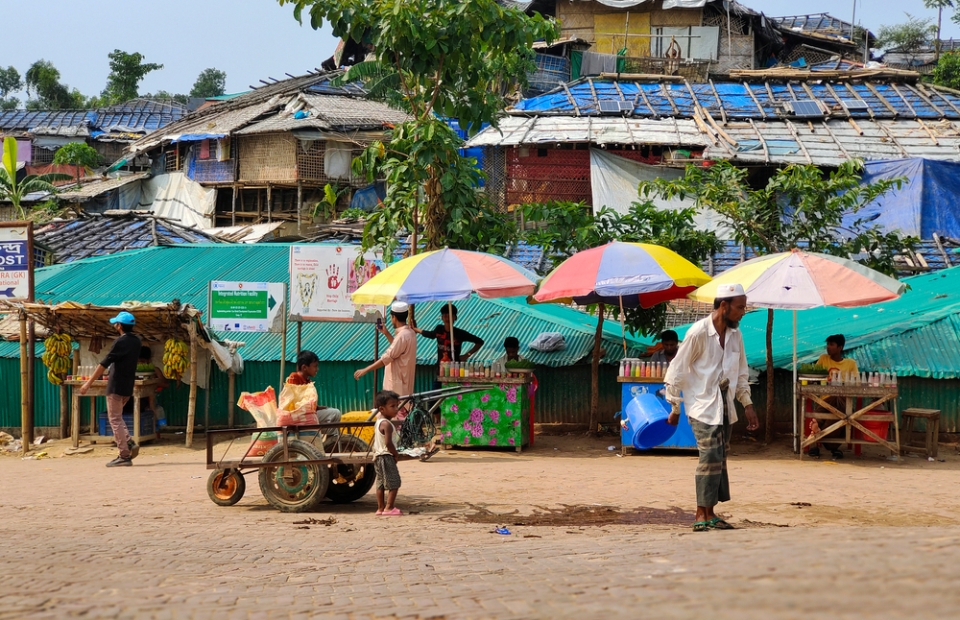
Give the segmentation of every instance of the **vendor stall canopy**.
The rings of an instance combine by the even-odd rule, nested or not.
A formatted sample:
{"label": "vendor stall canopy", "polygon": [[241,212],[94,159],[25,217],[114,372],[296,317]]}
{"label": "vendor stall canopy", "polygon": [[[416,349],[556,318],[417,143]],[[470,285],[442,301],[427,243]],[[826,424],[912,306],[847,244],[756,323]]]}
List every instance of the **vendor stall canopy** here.
{"label": "vendor stall canopy", "polygon": [[[103,306],[116,306],[132,300],[160,301],[177,299],[204,312],[207,307],[207,289],[209,280],[280,282],[288,283],[289,244],[222,245],[193,244],[135,250],[36,270],[36,297],[50,303],[77,301]],[[530,306],[521,298],[485,300],[474,297],[456,303],[459,311],[457,326],[483,337],[485,344],[475,357],[479,360],[496,360],[503,352],[502,342],[507,335],[521,338],[521,354],[540,364],[551,366],[568,366],[587,358],[593,347],[597,318],[571,308],[549,304]],[[311,322],[303,324],[302,337],[303,347],[313,350],[323,361],[368,361],[374,358],[372,325],[343,322]],[[229,332],[229,339],[246,342],[240,353],[246,361],[274,361],[279,358],[280,340],[276,334]],[[526,345],[540,332],[562,332],[566,343],[565,350],[551,353],[528,352]],[[604,325],[605,363],[617,363],[623,356],[619,324]],[[441,303],[417,304],[417,315],[421,327],[429,328],[439,322]],[[418,347],[418,363],[429,364],[436,363],[436,347],[422,339]],[[650,342],[627,336],[628,355],[637,357]],[[293,360],[296,353],[296,329],[291,324],[286,358]],[[0,343],[0,357],[16,357],[18,352],[16,343]],[[381,338],[381,353],[388,344]]]}
{"label": "vendor stall canopy", "polygon": [[[960,294],[960,266],[933,273],[903,279],[910,288],[897,300],[851,309],[825,307],[797,312],[798,358],[801,363],[815,361],[824,351],[827,335],[842,333],[846,339],[845,354],[856,360],[862,371],[894,371],[899,375],[943,379],[960,378]],[[765,368],[765,336],[767,311],[749,312],[740,323],[749,366],[759,369]],[[792,330],[793,312],[784,310],[774,311],[773,354],[775,368],[792,369]],[[676,329],[683,339],[687,327]]]}

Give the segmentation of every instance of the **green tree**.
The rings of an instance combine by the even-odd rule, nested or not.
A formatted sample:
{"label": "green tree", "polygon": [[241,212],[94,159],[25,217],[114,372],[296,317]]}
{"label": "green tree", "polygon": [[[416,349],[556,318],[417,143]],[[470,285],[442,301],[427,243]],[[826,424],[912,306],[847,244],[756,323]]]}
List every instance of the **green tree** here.
{"label": "green tree", "polygon": [[960,89],[960,52],[947,52],[941,55],[935,68],[932,74],[933,83],[939,85],[955,89]]}
{"label": "green tree", "polygon": [[201,72],[195,82],[190,92],[190,97],[204,98],[215,97],[224,95],[226,86],[226,73],[214,68],[208,68]]}
{"label": "green tree", "polygon": [[906,13],[907,21],[903,23],[894,25],[880,25],[876,41],[876,46],[887,51],[896,51],[906,55],[912,59],[935,43],[937,27],[931,23],[931,19],[927,18],[921,19]]}
{"label": "green tree", "polygon": [[82,183],[80,174],[81,168],[95,168],[99,166],[101,158],[99,153],[92,147],[85,143],[79,142],[71,142],[57,149],[54,156],[53,163],[59,165],[68,165],[76,167],[76,180],[78,185]]}
{"label": "green tree", "polygon": [[936,59],[939,61],[941,53],[942,42],[941,35],[943,10],[946,8],[957,9],[957,0],[924,0],[925,7],[929,9],[937,9],[937,14],[935,46]]}
{"label": "green tree", "polygon": [[6,137],[3,142],[2,166],[0,166],[0,199],[6,200],[12,203],[20,219],[25,218],[25,210],[22,205],[23,198],[28,194],[36,192],[43,192],[56,193],[56,187],[52,184],[57,181],[70,179],[68,175],[54,173],[42,175],[28,175],[21,180],[17,182],[17,141],[12,137]]}
{"label": "green tree", "polygon": [[102,94],[103,101],[107,104],[121,103],[138,97],[139,84],[147,74],[163,68],[162,64],[142,62],[145,57],[139,53],[128,53],[116,49],[108,54],[110,70],[108,77],[107,85]]}
{"label": "green tree", "polygon": [[4,69],[0,67],[0,110],[11,110],[16,109],[19,105],[19,98],[8,96],[18,91],[23,87],[23,81],[19,73],[12,65]]}
{"label": "green tree", "polygon": [[[364,79],[373,94],[408,112],[413,119],[396,127],[389,142],[372,144],[358,165],[370,175],[389,179],[384,212],[373,215],[367,225],[369,232],[380,236],[372,242],[389,241],[398,225],[409,225],[414,233],[423,225],[428,249],[439,248],[469,228],[462,220],[484,210],[468,162],[456,152],[463,142],[437,117],[457,118],[461,127],[475,132],[484,123],[495,123],[505,105],[503,86],[505,68],[530,67],[533,42],[542,39],[553,41],[558,35],[557,26],[538,15],[530,17],[519,9],[501,6],[496,0],[473,0],[467,3],[443,0],[277,0],[281,5],[292,4],[298,21],[307,13],[313,29],[329,21],[336,37],[371,42],[375,61],[356,64],[343,76],[345,81]],[[516,73],[523,82],[526,70]]]}
{"label": "green tree", "polygon": [[[694,223],[695,209],[661,210],[648,200],[633,202],[629,211],[624,214],[605,208],[595,214],[582,203],[554,202],[524,206],[522,210],[526,221],[537,223],[524,236],[528,243],[540,245],[558,261],[577,252],[615,241],[651,243],[671,249],[695,264],[701,264],[721,247],[715,233],[698,230]],[[666,318],[666,304],[659,304],[651,308],[628,308],[624,310],[623,322],[632,333],[653,334],[663,330]],[[599,412],[599,365],[601,357],[601,333],[606,307],[602,303],[597,306],[598,323],[592,356],[590,425],[591,431],[597,427]],[[619,317],[620,307],[613,307],[612,312],[615,317]]]}
{"label": "green tree", "polygon": [[[777,171],[763,188],[756,189],[749,185],[747,171],[724,161],[708,167],[688,166],[684,177],[675,181],[657,180],[640,184],[640,195],[666,198],[694,197],[698,208],[709,208],[724,219],[736,240],[764,255],[802,247],[810,251],[855,258],[867,266],[896,277],[892,256],[902,247],[909,247],[914,240],[880,230],[855,215],[865,206],[895,187],[900,188],[904,179],[883,180],[867,185],[860,185],[863,162],[849,159],[831,173],[810,165],[790,165]],[[765,436],[768,443],[773,440],[774,371],[772,353],[773,310],[768,310],[766,337],[767,400],[766,407]]]}
{"label": "green tree", "polygon": [[40,109],[50,110],[73,109],[84,109],[91,103],[76,89],[71,89],[60,81],[61,73],[48,61],[42,59],[33,63],[29,68],[24,77],[28,97],[36,94],[36,99],[28,99],[27,108],[35,110]]}

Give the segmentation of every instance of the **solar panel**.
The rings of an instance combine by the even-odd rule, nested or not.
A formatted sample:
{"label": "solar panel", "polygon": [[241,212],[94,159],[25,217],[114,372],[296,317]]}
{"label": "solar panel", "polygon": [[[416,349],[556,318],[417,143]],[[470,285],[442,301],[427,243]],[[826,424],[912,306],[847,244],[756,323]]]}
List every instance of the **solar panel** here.
{"label": "solar panel", "polygon": [[632,101],[624,100],[619,100],[619,105],[620,111],[627,112],[633,112],[634,106]]}
{"label": "solar panel", "polygon": [[842,105],[849,111],[869,111],[869,105],[865,101],[859,100],[843,99],[845,100],[841,100]]}
{"label": "solar panel", "polygon": [[793,111],[795,116],[802,117],[822,117],[824,114],[822,109],[817,101],[809,100],[805,101],[796,101],[792,102]]}
{"label": "solar panel", "polygon": [[617,114],[621,112],[621,103],[623,103],[623,100],[599,100],[599,109],[601,113],[610,113]]}

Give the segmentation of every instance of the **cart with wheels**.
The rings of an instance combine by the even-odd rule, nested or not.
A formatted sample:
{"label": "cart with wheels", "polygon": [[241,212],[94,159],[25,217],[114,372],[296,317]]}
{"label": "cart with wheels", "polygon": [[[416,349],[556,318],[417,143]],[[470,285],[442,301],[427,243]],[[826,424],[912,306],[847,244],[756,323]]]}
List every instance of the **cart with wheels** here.
{"label": "cart with wheels", "polygon": [[[372,442],[362,439],[372,435],[374,423],[372,414],[368,421],[281,427],[258,428],[254,430],[252,444],[236,440],[250,438],[251,429],[210,430],[206,435],[206,468],[212,471],[207,482],[207,492],[213,502],[222,506],[233,506],[243,497],[246,487],[245,476],[256,471],[261,492],[270,505],[283,512],[304,512],[316,509],[325,497],[335,504],[350,503],[363,497],[374,485]],[[463,390],[440,390],[401,397],[401,402],[410,412],[398,431],[399,448],[408,448],[435,439],[437,410],[442,398],[459,395]],[[261,455],[253,450],[265,438],[276,435],[276,443]]]}

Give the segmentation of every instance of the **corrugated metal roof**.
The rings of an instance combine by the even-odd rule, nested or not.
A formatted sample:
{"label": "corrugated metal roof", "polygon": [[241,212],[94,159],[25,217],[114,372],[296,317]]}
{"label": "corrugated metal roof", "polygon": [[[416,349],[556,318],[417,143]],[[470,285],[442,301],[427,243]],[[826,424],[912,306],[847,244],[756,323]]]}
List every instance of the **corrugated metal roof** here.
{"label": "corrugated metal roof", "polygon": [[105,256],[128,250],[164,245],[191,243],[214,243],[218,241],[205,232],[183,226],[178,222],[150,215],[143,215],[130,212],[111,212],[101,215],[89,215],[75,220],[51,222],[37,229],[34,234],[36,244],[53,253],[53,261],[57,263],[67,263],[95,256]]}
{"label": "corrugated metal roof", "polygon": [[0,111],[0,130],[7,131],[29,131],[38,126],[77,126],[93,120],[93,115],[90,111],[76,110],[41,111],[19,110]]}
{"label": "corrugated metal roof", "polygon": [[466,147],[499,146],[511,146],[527,144],[544,144],[582,142],[598,144],[653,144],[703,147],[712,144],[700,130],[693,120],[631,118],[619,117],[527,117],[511,116],[501,120],[499,128],[487,127],[467,142]]}
{"label": "corrugated metal roof", "polygon": [[[950,378],[960,377],[960,347],[960,324],[957,320],[960,311],[960,266],[936,272],[903,279],[911,288],[898,300],[856,308],[820,308],[797,312],[797,351],[800,362],[815,361],[825,350],[826,336],[837,333],[844,334],[848,353],[856,358],[856,349],[888,340],[865,353],[864,361],[871,360],[871,364],[889,359],[889,364],[898,364],[896,370],[903,376]],[[748,362],[751,367],[760,368],[765,367],[765,334],[767,311],[750,312],[741,322]],[[792,329],[793,313],[789,311],[774,311],[773,358],[777,368],[792,368]],[[902,346],[901,357],[886,359],[886,353],[896,346]],[[930,345],[934,339],[940,339],[937,348]],[[938,323],[942,324],[929,332],[925,331]],[[679,328],[677,332],[684,334],[687,328]],[[923,334],[909,335],[923,329]]]}
{"label": "corrugated metal roof", "polygon": [[[762,120],[795,117],[790,110],[793,102],[817,100],[824,104],[824,112],[827,117],[861,119],[884,118],[936,120],[942,118],[960,120],[960,94],[927,84],[902,82],[890,83],[865,79],[860,81],[827,81],[815,75],[808,81],[777,81],[688,83],[682,82],[638,82],[585,78],[542,95],[520,101],[507,112],[518,115],[543,115],[600,116],[600,101],[625,99],[632,104],[631,116],[692,118],[697,107],[707,110],[715,119]],[[848,110],[842,103],[847,100],[863,102],[866,109]]]}
{"label": "corrugated metal roof", "polygon": [[[256,244],[252,245],[185,245],[138,250],[39,269],[36,273],[36,297],[52,303],[70,300],[97,305],[113,305],[132,300],[151,301],[176,299],[205,311],[207,307],[207,289],[209,280],[288,282],[289,244]],[[563,367],[579,361],[591,352],[596,325],[596,318],[568,307],[549,304],[530,306],[521,299],[483,300],[475,297],[457,304],[459,312],[458,326],[474,333],[487,341],[475,359],[491,360],[502,354],[502,340],[510,334],[521,339],[523,353],[539,364]],[[373,327],[368,324],[314,322],[302,324],[303,347],[316,351],[326,361],[360,361],[373,359]],[[280,336],[273,334],[251,334],[231,332],[228,337],[248,343],[241,351],[244,358],[255,361],[279,360]],[[526,344],[542,331],[558,331],[564,334],[568,346],[562,352],[546,353],[527,351]],[[605,363],[615,363],[623,357],[619,324],[606,321],[604,331]],[[421,326],[431,327],[438,321],[440,304],[421,304],[416,307]],[[418,362],[427,364],[436,362],[435,342],[421,338],[418,345]],[[646,347],[645,341],[628,336],[628,355],[636,356]],[[296,346],[295,326],[291,326],[288,338],[287,359],[293,359]],[[16,350],[0,346],[0,355],[19,355]],[[381,339],[381,353],[388,344]]]}
{"label": "corrugated metal roof", "polygon": [[149,172],[141,172],[115,178],[99,179],[89,181],[83,185],[64,190],[57,195],[59,199],[70,202],[81,202],[131,183],[139,181],[149,176]]}
{"label": "corrugated metal roof", "polygon": [[751,163],[838,165],[849,159],[877,160],[909,158],[922,158],[953,161],[960,161],[960,124],[947,120],[928,122],[920,120],[857,120],[856,127],[848,121],[810,119],[810,123],[786,120],[767,122],[730,122],[723,128],[738,146],[732,146],[722,141],[716,146],[710,145],[703,154],[705,158],[727,159],[734,162]]}
{"label": "corrugated metal roof", "polygon": [[102,134],[133,133],[139,136],[147,132],[159,129],[182,118],[186,113],[186,107],[178,103],[164,103],[143,99],[136,99],[116,105],[85,111],[72,110],[66,111],[35,111],[17,110],[0,113],[0,131],[27,131],[38,135],[79,136],[91,136],[96,137]]}
{"label": "corrugated metal roof", "polygon": [[250,134],[280,132],[311,128],[336,131],[340,130],[379,129],[388,124],[401,123],[412,119],[409,115],[379,102],[361,98],[332,95],[321,95],[301,94],[297,97],[303,105],[303,110],[309,114],[303,118],[295,118],[290,104],[279,114],[264,119],[236,132],[238,134]]}
{"label": "corrugated metal roof", "polygon": [[882,339],[867,345],[855,348],[848,355],[856,360],[861,371],[896,371],[898,375],[940,379],[952,379],[960,377],[960,315],[954,314],[926,326]]}

